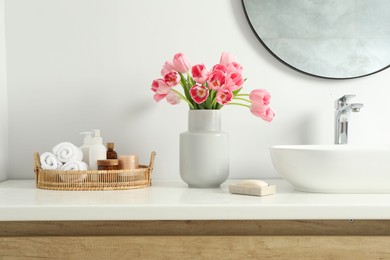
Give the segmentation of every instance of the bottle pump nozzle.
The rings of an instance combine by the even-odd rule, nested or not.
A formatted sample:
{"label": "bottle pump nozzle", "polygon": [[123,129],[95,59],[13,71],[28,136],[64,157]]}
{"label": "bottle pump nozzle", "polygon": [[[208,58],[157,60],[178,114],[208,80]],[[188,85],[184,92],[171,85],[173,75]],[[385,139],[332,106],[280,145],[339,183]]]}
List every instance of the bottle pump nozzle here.
{"label": "bottle pump nozzle", "polygon": [[94,133],[94,137],[92,139],[93,143],[98,144],[103,144],[103,140],[101,136],[100,135],[100,129],[95,129],[93,131]]}
{"label": "bottle pump nozzle", "polygon": [[100,137],[100,129],[95,129],[93,130],[94,134],[94,137]]}
{"label": "bottle pump nozzle", "polygon": [[87,144],[91,144],[92,142],[92,134],[94,133],[87,131],[83,132],[82,132],[79,134],[85,135],[84,140],[84,145]]}

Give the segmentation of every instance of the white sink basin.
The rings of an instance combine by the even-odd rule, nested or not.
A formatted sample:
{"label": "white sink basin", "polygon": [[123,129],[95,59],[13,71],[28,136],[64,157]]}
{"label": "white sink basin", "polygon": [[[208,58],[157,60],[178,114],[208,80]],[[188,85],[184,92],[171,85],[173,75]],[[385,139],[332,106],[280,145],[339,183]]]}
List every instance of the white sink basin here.
{"label": "white sink basin", "polygon": [[295,187],[296,190],[308,192],[335,193],[390,193],[390,145],[286,145],[284,146],[274,146],[270,148],[271,157],[274,166],[280,175],[288,182]]}

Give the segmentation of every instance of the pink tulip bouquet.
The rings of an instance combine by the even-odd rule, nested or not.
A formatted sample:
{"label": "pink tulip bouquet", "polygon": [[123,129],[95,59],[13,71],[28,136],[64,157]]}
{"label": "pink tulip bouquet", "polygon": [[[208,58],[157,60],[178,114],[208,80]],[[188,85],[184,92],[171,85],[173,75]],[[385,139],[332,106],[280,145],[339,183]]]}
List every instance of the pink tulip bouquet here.
{"label": "pink tulip bouquet", "polygon": [[[275,114],[269,106],[271,95],[266,89],[257,89],[253,90],[248,94],[241,93],[244,81],[242,74],[243,69],[232,54],[226,53],[222,53],[219,63],[213,66],[209,71],[204,64],[198,64],[191,67],[190,63],[187,57],[181,53],[176,53],[172,61],[166,61],[161,71],[162,78],[157,79],[153,81],[151,88],[154,93],[154,100],[157,102],[165,98],[170,104],[175,105],[179,103],[182,99],[187,103],[190,109],[220,109],[225,105],[237,105],[249,108],[250,112],[254,115],[268,122],[272,121]],[[177,89],[177,85],[181,85],[183,92]]]}

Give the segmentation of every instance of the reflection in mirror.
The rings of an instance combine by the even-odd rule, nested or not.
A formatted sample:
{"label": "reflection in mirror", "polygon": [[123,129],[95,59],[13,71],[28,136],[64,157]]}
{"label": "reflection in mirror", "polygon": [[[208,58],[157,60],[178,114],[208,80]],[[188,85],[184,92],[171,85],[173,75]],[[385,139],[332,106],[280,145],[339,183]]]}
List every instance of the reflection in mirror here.
{"label": "reflection in mirror", "polygon": [[369,75],[387,68],[390,63],[390,0],[296,0],[292,1],[286,0],[241,0],[250,25],[262,44],[277,58],[283,63],[292,68],[304,73],[320,77],[338,79],[355,78]]}

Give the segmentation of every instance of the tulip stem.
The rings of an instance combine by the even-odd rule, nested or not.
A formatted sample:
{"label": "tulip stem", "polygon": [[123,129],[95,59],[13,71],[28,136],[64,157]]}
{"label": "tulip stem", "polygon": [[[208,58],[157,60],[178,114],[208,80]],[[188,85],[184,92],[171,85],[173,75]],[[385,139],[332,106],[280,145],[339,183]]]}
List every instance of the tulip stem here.
{"label": "tulip stem", "polygon": [[250,106],[245,104],[233,102],[229,102],[231,103],[227,103],[227,105],[236,105],[243,106],[249,108],[250,108]]}
{"label": "tulip stem", "polygon": [[251,101],[247,99],[243,98],[236,97],[232,97],[234,98],[232,99],[245,101],[251,103]]}
{"label": "tulip stem", "polygon": [[171,90],[176,93],[179,97],[180,98],[186,102],[187,102],[190,107],[190,109],[194,109],[194,107],[192,103],[183,95],[178,91],[172,88]]}
{"label": "tulip stem", "polygon": [[211,107],[212,109],[216,109],[216,106],[215,106],[217,102],[216,98],[214,98],[212,102]]}

